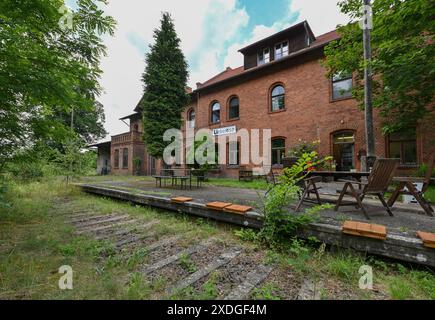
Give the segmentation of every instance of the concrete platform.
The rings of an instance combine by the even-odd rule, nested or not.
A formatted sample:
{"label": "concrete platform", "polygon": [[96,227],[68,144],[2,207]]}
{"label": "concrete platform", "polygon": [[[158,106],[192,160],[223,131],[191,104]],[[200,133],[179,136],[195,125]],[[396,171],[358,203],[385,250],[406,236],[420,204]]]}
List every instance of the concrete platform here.
{"label": "concrete platform", "polygon": [[[413,206],[408,208],[403,206],[393,209],[394,217],[390,217],[378,202],[368,199],[365,203],[371,219],[367,221],[361,212],[350,206],[340,208],[339,212],[329,209],[320,212],[320,219],[305,229],[299,231],[299,236],[306,238],[313,236],[328,244],[344,247],[401,260],[435,267],[435,249],[424,247],[422,242],[416,235],[416,231],[435,232],[435,218],[428,216]],[[181,212],[247,227],[258,228],[262,227],[261,199],[264,195],[265,191],[247,189],[207,186],[200,188],[182,190],[170,188],[156,188],[152,180],[144,181],[108,181],[81,185],[86,192],[107,196],[123,200],[173,211]],[[387,228],[387,237],[385,241],[345,235],[341,231],[341,226],[345,220],[366,222],[383,225]],[[205,204],[212,201],[220,201],[253,206],[253,210],[244,215],[240,215],[217,211],[208,209]],[[184,196],[193,198],[192,202],[182,203],[173,203],[170,199],[176,196]],[[333,194],[323,196],[333,201]],[[295,214],[290,205],[288,214]]]}

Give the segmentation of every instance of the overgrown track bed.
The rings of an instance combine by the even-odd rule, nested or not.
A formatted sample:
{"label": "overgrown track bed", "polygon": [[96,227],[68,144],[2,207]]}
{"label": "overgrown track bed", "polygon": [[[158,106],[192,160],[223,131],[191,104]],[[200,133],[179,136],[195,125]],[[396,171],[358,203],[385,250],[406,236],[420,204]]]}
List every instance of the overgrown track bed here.
{"label": "overgrown track bed", "polygon": [[[16,200],[9,209],[0,211],[0,299],[234,299],[246,298],[251,299],[386,299],[435,298],[435,279],[432,271],[387,262],[368,257],[363,257],[338,249],[333,252],[328,251],[317,242],[305,243],[292,239],[277,251],[252,240],[243,233],[247,230],[237,230],[229,225],[168,211],[155,211],[149,208],[84,194],[77,191],[40,185],[34,186],[30,185],[13,190]],[[59,290],[58,283],[60,276],[58,270],[61,265],[70,265],[74,273],[74,290]],[[359,269],[363,265],[373,266],[374,281],[373,290],[359,290],[358,285],[360,276]]]}

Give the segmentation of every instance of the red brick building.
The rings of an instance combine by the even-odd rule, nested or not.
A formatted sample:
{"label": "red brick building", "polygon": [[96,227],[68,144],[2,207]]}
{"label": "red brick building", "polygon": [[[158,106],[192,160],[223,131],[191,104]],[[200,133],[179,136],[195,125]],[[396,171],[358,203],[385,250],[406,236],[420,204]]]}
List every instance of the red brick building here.
{"label": "red brick building", "polygon": [[125,133],[117,135],[111,137],[111,141],[100,143],[92,146],[98,148],[97,173],[102,174],[110,173],[120,175],[152,175],[156,173],[158,169],[158,161],[147,153],[145,145],[143,141],[143,125],[141,112],[139,103],[134,110],[134,113],[119,119],[122,121],[128,121],[129,131]]}
{"label": "red brick building", "polygon": [[[350,96],[353,80],[351,76],[342,74],[330,79],[326,78],[326,71],[320,63],[324,56],[324,46],[338,38],[338,33],[334,31],[315,37],[307,22],[302,22],[239,50],[244,57],[244,65],[234,69],[228,68],[221,73],[203,83],[197,83],[197,89],[191,92],[191,102],[183,115],[184,120],[194,120],[194,131],[204,128],[219,129],[272,129],[272,164],[276,169],[282,167],[281,159],[291,147],[297,145],[301,140],[308,141],[320,140],[319,153],[323,156],[332,155],[337,164],[337,170],[361,169],[361,157],[365,155],[365,136],[364,113],[358,109],[357,102]],[[381,119],[375,110],[376,153],[378,157],[388,157],[401,158],[402,169],[414,169],[428,158],[429,154],[435,147],[435,133],[433,120],[428,119],[416,128],[416,135],[398,133],[390,136],[381,135]],[[136,107],[134,114],[123,119],[130,119],[130,133],[112,137],[110,151],[111,173],[130,174],[134,173],[133,158],[142,158],[140,174],[153,174],[160,166],[156,161],[147,155],[141,139],[141,131],[140,110]],[[219,165],[221,176],[237,177],[240,166],[236,164]],[[227,159],[231,151],[240,162],[240,154],[238,150],[227,150]]]}
{"label": "red brick building", "polygon": [[[237,130],[242,128],[251,129],[261,129],[270,128],[272,132],[272,164],[277,168],[281,167],[281,157],[286,154],[291,147],[297,145],[301,140],[310,141],[320,140],[319,153],[324,156],[332,155],[337,164],[337,170],[361,169],[361,156],[365,155],[365,135],[364,112],[359,110],[356,101],[349,95],[353,80],[351,76],[343,75],[328,79],[326,73],[320,62],[324,57],[324,46],[338,38],[338,33],[334,31],[315,37],[306,21],[296,25],[239,50],[244,56],[244,65],[235,69],[229,68],[204,83],[198,83],[192,94],[192,102],[184,114],[185,119],[195,119],[195,129],[207,128],[211,129],[235,126]],[[416,135],[395,134],[391,136],[383,136],[381,132],[381,119],[375,110],[376,153],[378,157],[393,157],[401,158],[402,168],[414,168],[428,158],[429,152],[435,148],[434,122],[428,122],[416,129]],[[221,165],[222,176],[236,177],[240,168],[236,165]]]}

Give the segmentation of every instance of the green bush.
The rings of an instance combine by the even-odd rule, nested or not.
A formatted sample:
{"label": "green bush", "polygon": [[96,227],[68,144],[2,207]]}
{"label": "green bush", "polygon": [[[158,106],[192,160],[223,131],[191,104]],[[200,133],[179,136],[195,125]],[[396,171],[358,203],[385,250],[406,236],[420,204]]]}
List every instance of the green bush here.
{"label": "green bush", "polygon": [[8,185],[3,177],[0,177],[0,208],[6,208],[10,206],[9,202],[7,198]]}
{"label": "green bush", "polygon": [[[419,166],[415,173],[415,176],[419,177],[423,177],[425,176],[428,169],[427,165],[425,164],[423,164]],[[435,177],[435,168],[433,168],[432,172],[431,177]]]}

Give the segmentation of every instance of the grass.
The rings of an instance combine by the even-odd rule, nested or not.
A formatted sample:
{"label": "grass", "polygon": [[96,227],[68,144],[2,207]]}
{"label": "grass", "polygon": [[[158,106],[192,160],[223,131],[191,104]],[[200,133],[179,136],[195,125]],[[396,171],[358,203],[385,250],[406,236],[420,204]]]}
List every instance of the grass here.
{"label": "grass", "polygon": [[[157,299],[165,297],[168,281],[167,275],[148,280],[136,271],[147,262],[149,255],[146,249],[139,248],[128,254],[115,251],[111,243],[75,235],[73,229],[64,223],[62,215],[66,211],[54,203],[67,198],[67,211],[88,210],[99,214],[123,213],[146,222],[160,220],[151,228],[156,238],[173,235],[183,235],[180,243],[187,246],[212,237],[226,244],[234,244],[260,252],[265,252],[266,263],[274,263],[280,275],[275,282],[268,280],[254,291],[252,297],[256,299],[284,299],[290,283],[282,281],[289,274],[300,280],[308,278],[321,280],[328,285],[321,292],[322,298],[347,298],[370,299],[379,298],[378,293],[382,292],[381,298],[402,299],[435,299],[435,277],[433,271],[358,255],[350,251],[338,250],[326,250],[325,246],[314,241],[291,240],[280,249],[268,249],[257,241],[256,232],[249,229],[235,232],[236,228],[202,219],[196,219],[186,215],[151,209],[84,194],[72,186],[68,187],[58,181],[48,181],[22,184],[12,183],[7,194],[11,206],[0,209],[0,299]],[[173,298],[204,299],[213,299],[218,296],[217,284],[219,277],[214,272],[199,289],[187,288]],[[375,291],[359,290],[358,285],[360,265],[370,265],[373,269]],[[73,269],[73,290],[60,290],[57,285],[61,275],[58,271],[61,265],[70,265]],[[190,257],[186,256],[179,261],[188,272],[196,272],[196,267]],[[342,297],[330,287],[337,286],[339,292],[345,292]]]}
{"label": "grass", "polygon": [[[134,270],[146,261],[148,254],[144,249],[138,249],[129,255],[116,254],[111,243],[92,240],[87,237],[74,235],[73,229],[65,224],[61,212],[54,204],[54,199],[69,198],[68,211],[85,209],[93,211],[98,214],[123,213],[137,217],[145,221],[152,221],[157,219],[161,222],[153,228],[157,238],[167,234],[184,234],[183,240],[187,244],[199,241],[198,239],[209,238],[222,232],[211,223],[196,222],[189,218],[175,214],[165,214],[151,209],[82,194],[74,187],[66,187],[58,182],[53,181],[43,183],[11,184],[7,197],[10,202],[10,207],[0,209],[0,292],[0,299],[143,299],[150,298],[164,281],[147,282],[136,275],[130,276],[128,270]],[[60,290],[57,285],[60,277],[58,270],[61,265],[70,265],[73,269],[73,290]],[[225,232],[218,237],[225,239]]]}
{"label": "grass", "polygon": [[207,182],[205,183],[208,185],[220,187],[224,187],[241,188],[246,189],[263,190],[267,190],[268,186],[267,183],[264,178],[262,179],[256,179],[252,181],[240,181],[236,179],[224,178],[209,178]]}
{"label": "grass", "polygon": [[425,196],[426,199],[432,203],[435,203],[435,186],[433,185],[429,185],[429,186],[424,196]]}

